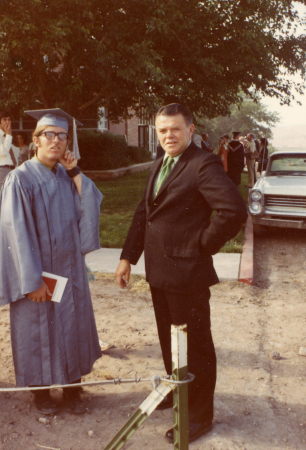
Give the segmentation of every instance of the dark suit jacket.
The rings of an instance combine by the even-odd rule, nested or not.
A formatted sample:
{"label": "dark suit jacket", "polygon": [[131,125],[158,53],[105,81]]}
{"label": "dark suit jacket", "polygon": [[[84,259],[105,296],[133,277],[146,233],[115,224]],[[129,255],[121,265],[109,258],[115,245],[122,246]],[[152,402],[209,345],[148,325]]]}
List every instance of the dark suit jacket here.
{"label": "dark suit jacket", "polygon": [[[237,189],[225,173],[219,158],[212,154],[204,152],[192,143],[183,154],[164,183],[155,199],[151,198],[154,182],[162,163],[162,158],[157,159],[153,165],[144,197],[137,208],[121,255],[121,259],[127,259],[135,265],[144,249],[145,255],[146,278],[152,286],[171,291],[183,291],[197,290],[204,286],[209,286],[219,281],[213,267],[211,255],[216,253],[228,239],[232,238],[239,230],[242,224],[246,219],[246,207]],[[213,210],[217,211],[212,215]]]}

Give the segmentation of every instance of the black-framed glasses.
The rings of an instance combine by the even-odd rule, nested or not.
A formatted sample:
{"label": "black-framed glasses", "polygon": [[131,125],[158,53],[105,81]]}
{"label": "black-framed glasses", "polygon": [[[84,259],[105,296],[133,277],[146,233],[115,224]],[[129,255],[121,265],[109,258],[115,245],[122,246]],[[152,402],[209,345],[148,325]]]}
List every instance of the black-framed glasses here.
{"label": "black-framed glasses", "polygon": [[40,136],[42,135],[46,137],[47,140],[52,140],[56,138],[54,137],[59,137],[57,138],[61,141],[66,141],[68,138],[68,133],[64,132],[42,131],[39,135]]}

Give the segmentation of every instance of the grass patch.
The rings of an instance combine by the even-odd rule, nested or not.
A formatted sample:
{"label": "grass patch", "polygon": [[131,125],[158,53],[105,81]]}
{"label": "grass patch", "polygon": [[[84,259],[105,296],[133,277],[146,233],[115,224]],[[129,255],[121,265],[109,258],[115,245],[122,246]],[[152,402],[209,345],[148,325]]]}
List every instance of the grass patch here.
{"label": "grass patch", "polygon": [[103,192],[104,197],[102,207],[102,215],[100,223],[100,239],[103,247],[114,248],[122,248],[125,239],[136,208],[143,195],[149,172],[149,170],[127,175],[114,180],[96,182],[97,187]]}
{"label": "grass patch", "polygon": [[[244,226],[238,233],[235,237],[230,240],[221,248],[220,252],[229,253],[242,253],[242,249],[244,241]],[[239,187],[239,191],[242,197],[245,201],[247,204],[248,196],[248,177],[247,173],[243,173],[241,179],[241,184]]]}
{"label": "grass patch", "polygon": [[[100,238],[103,247],[114,248],[122,248],[125,239],[136,207],[142,197],[148,177],[149,171],[137,172],[139,173],[130,174],[114,180],[96,182],[97,187],[103,192],[104,196],[102,211],[102,215],[100,223]],[[227,242],[220,251],[230,253],[241,253],[244,240],[244,230],[241,230],[234,238]],[[242,174],[242,183],[240,187],[240,192],[245,201],[247,200],[248,191],[247,186],[247,174]]]}

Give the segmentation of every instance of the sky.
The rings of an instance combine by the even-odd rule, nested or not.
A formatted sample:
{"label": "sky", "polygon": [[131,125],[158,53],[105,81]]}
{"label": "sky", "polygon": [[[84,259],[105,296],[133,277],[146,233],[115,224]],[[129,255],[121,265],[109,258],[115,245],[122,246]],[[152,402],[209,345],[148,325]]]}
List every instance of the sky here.
{"label": "sky", "polygon": [[299,101],[303,104],[299,105],[295,102],[291,106],[283,105],[282,107],[277,99],[265,97],[262,102],[267,106],[269,110],[277,112],[279,114],[280,120],[273,129],[273,135],[272,144],[276,147],[298,147],[306,149],[306,91],[304,95],[299,97]]}
{"label": "sky", "polygon": [[[298,147],[306,150],[306,85],[304,94],[297,97],[301,104],[300,106],[294,101],[291,106],[285,105],[281,106],[278,99],[272,98],[264,97],[262,101],[268,108],[269,110],[277,112],[280,116],[280,120],[273,129],[273,137],[272,144],[276,147],[291,147],[293,148]],[[299,4],[297,7],[299,13],[304,19],[304,29],[300,29],[300,32],[305,33],[306,21],[306,5]]]}

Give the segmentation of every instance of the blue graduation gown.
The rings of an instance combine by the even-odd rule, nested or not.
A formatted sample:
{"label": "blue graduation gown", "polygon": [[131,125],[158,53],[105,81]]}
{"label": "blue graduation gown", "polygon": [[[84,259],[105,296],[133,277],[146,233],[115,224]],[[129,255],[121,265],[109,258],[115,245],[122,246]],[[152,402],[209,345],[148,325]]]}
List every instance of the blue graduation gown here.
{"label": "blue graduation gown", "polygon": [[[31,159],[11,172],[6,179],[0,198],[0,304],[10,303],[11,331],[12,347],[17,386],[42,385],[73,382],[91,371],[93,363],[100,357],[101,353],[94,317],[84,259],[85,254],[99,247],[99,212],[102,195],[90,179],[82,174],[82,194],[78,194],[74,184],[62,166],[58,165],[55,173],[35,159]],[[69,278],[61,303],[50,302],[36,303],[26,298],[25,294],[40,288],[42,270]]]}

